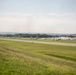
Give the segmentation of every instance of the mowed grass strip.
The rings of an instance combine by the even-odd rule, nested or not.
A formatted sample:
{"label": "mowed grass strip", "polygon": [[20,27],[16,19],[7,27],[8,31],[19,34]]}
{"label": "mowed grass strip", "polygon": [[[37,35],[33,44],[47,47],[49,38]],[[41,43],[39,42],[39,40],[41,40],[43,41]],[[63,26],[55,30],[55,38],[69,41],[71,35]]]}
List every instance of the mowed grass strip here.
{"label": "mowed grass strip", "polygon": [[[23,40],[36,41],[47,42],[51,42],[64,43],[71,43],[76,44],[76,40],[58,40],[46,38],[44,39],[38,38],[40,39],[33,38],[35,39],[31,38],[33,39],[29,38],[13,38],[12,39]],[[8,37],[4,38],[6,37],[0,37],[1,38],[7,39],[11,39],[11,38],[6,38]]]}
{"label": "mowed grass strip", "polygon": [[[0,75],[76,75],[76,61],[70,60],[71,59],[66,60],[57,56],[52,56],[56,54],[56,55],[60,55],[60,53],[63,57],[63,54],[66,58],[68,56],[70,58],[74,58],[75,60],[76,56],[75,58],[76,54],[76,47],[62,46],[51,45],[39,44],[29,43],[19,42],[3,41],[1,39],[0,44]],[[50,56],[49,55],[45,55],[47,54],[54,54]]]}
{"label": "mowed grass strip", "polygon": [[[37,39],[25,38],[15,38],[16,39],[26,40],[37,41],[50,42],[54,42],[67,43],[74,43],[75,45],[76,41],[76,40],[60,40],[50,39],[44,38],[46,39],[40,39],[42,38]],[[13,39],[14,39],[14,38],[13,38]]]}

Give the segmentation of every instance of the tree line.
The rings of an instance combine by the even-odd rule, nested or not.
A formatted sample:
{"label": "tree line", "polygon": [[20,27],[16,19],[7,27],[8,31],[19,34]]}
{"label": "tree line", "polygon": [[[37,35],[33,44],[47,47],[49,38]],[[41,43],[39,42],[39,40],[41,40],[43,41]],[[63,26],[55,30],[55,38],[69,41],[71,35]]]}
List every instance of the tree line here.
{"label": "tree line", "polygon": [[58,34],[24,34],[21,33],[17,34],[0,34],[0,36],[5,37],[17,37],[30,38],[46,38],[59,37],[72,37],[70,38],[76,37],[76,34],[63,34],[65,35],[61,34],[62,35]]}

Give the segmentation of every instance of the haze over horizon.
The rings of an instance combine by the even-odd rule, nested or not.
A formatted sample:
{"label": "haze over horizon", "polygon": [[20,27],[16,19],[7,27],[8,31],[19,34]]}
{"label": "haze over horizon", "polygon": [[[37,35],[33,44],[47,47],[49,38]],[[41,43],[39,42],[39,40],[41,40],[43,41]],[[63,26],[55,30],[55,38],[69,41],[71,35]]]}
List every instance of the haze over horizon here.
{"label": "haze over horizon", "polygon": [[72,34],[76,33],[76,0],[0,0],[0,32],[16,32],[21,33],[19,32],[23,33],[21,32],[26,33],[59,33],[64,34],[62,33],[68,34]]}

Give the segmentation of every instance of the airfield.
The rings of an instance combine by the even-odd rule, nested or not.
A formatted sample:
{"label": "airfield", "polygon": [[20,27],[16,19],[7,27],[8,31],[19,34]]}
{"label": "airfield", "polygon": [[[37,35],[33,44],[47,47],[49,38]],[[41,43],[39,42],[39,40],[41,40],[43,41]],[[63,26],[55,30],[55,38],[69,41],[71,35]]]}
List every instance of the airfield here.
{"label": "airfield", "polygon": [[34,39],[30,39],[26,38],[27,39],[21,38],[2,38],[1,36],[0,41],[0,75],[76,75],[76,40],[72,41],[74,40],[61,40],[57,41],[48,39],[37,39],[39,40]]}

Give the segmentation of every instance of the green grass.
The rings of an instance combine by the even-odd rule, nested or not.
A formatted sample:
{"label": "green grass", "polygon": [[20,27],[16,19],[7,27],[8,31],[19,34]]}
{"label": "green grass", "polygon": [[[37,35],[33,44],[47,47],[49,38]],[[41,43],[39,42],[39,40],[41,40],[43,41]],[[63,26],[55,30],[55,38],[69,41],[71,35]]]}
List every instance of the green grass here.
{"label": "green grass", "polygon": [[76,75],[76,47],[64,46],[51,45],[43,44],[30,43],[20,42],[6,41],[0,40],[0,75]]}
{"label": "green grass", "polygon": [[71,58],[69,57],[63,56],[52,54],[45,54],[47,55],[60,58],[68,60],[76,61],[76,59],[75,58]]}

